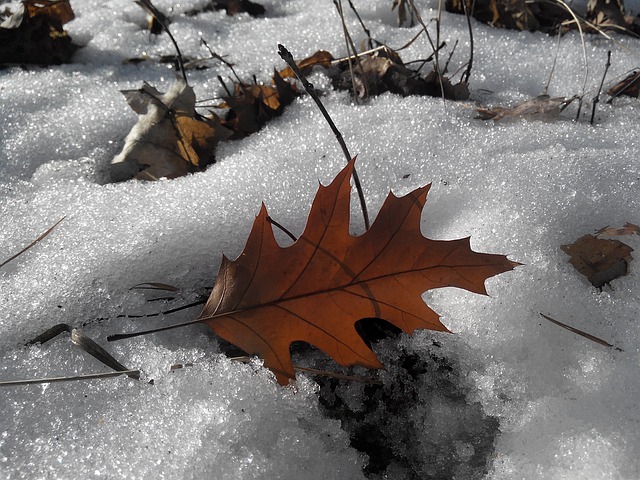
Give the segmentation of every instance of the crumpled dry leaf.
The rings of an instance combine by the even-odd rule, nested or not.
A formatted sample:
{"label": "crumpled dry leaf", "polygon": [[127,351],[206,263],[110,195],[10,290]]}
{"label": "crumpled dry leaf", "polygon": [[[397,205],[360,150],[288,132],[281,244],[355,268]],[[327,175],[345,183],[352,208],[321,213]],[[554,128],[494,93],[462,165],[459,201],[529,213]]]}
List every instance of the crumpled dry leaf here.
{"label": "crumpled dry leaf", "polygon": [[562,110],[575,100],[576,97],[558,97],[552,98],[548,95],[542,95],[525,101],[513,107],[476,108],[478,115],[476,118],[484,120],[492,119],[496,121],[506,118],[550,119],[559,115]]}
{"label": "crumpled dry leaf", "polygon": [[445,9],[449,12],[463,14],[465,13],[463,1],[466,1],[466,8],[470,15],[480,22],[489,24],[495,27],[528,31],[534,31],[540,29],[540,22],[536,16],[529,2],[522,0],[446,0],[445,5]]}
{"label": "crumpled dry leaf", "polygon": [[587,9],[586,20],[594,25],[598,30],[611,30],[621,32],[640,34],[640,24],[636,23],[636,19],[632,16],[626,15],[623,0],[588,0]]}
{"label": "crumpled dry leaf", "polygon": [[622,236],[631,235],[635,234],[640,236],[640,226],[629,222],[626,222],[623,228],[619,228],[605,227],[597,231],[596,234],[598,236],[604,235],[605,236]]}
{"label": "crumpled dry leaf", "polygon": [[[309,57],[297,62],[296,63],[299,68],[304,75],[309,75],[315,66],[319,66],[327,69],[331,67],[331,63],[335,58],[328,52],[324,50],[319,50]],[[279,72],[279,75],[283,78],[296,78],[295,72],[288,66]]]}
{"label": "crumpled dry leaf", "polygon": [[601,288],[606,284],[619,277],[628,274],[629,265],[632,260],[631,253],[634,249],[618,240],[608,239],[601,239],[589,234],[578,239],[572,244],[562,245],[561,249],[571,257],[570,262],[579,272],[586,276],[590,283],[597,288]]}
{"label": "crumpled dry leaf", "polygon": [[66,63],[70,61],[73,54],[77,48],[62,26],[75,17],[68,0],[23,0],[17,10],[0,24],[0,64],[28,64],[45,65]]}
{"label": "crumpled dry leaf", "polygon": [[[444,94],[445,98],[453,100],[463,100],[469,97],[468,85],[464,82],[453,85],[450,80],[443,75],[438,75],[433,71],[423,78],[417,72],[405,66],[398,53],[388,48],[385,48],[359,57],[357,62],[352,65],[353,77],[355,81],[355,95],[361,98],[378,95],[388,91],[402,96],[417,95],[440,97]],[[347,62],[343,62],[337,74],[332,76],[333,86],[338,89],[346,89],[352,91],[354,87],[349,67]]]}
{"label": "crumpled dry leaf", "polygon": [[219,107],[229,109],[222,124],[233,132],[230,138],[234,139],[243,138],[258,131],[270,120],[282,114],[284,110],[300,93],[295,86],[282,78],[275,70],[272,79],[273,85],[243,84],[235,84],[234,96],[227,96],[223,98],[224,102]]}
{"label": "crumpled dry leaf", "polygon": [[124,180],[132,177],[145,180],[156,180],[160,178],[175,178],[205,167],[212,162],[215,148],[218,142],[229,138],[232,132],[223,126],[217,116],[203,117],[195,112],[195,95],[192,88],[182,79],[178,79],[167,93],[162,93],[145,83],[141,89],[123,92],[131,108],[140,115],[139,121],[133,128],[125,140],[125,145],[121,153],[112,160],[112,175],[118,180]]}
{"label": "crumpled dry leaf", "polygon": [[[541,31],[551,34],[563,33],[569,30],[578,28],[573,16],[563,5],[549,1],[508,0],[446,0],[445,7],[448,12],[465,14],[465,3],[467,12],[477,20],[495,27],[528,31]],[[625,14],[624,7],[622,0],[589,0],[586,18],[587,22],[581,21],[580,25],[583,32],[595,33],[604,30],[615,30],[622,33],[640,34],[640,25],[637,18]]]}

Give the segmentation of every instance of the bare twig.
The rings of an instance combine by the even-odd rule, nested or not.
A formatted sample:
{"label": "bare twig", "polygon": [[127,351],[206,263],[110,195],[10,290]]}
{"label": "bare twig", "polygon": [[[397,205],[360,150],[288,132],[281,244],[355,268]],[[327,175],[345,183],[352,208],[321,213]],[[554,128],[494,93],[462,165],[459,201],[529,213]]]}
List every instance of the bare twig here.
{"label": "bare twig", "polygon": [[555,324],[565,329],[581,336],[601,345],[611,348],[613,348],[619,351],[623,351],[622,349],[611,344],[597,337],[576,328],[563,323],[548,316],[541,313],[539,313],[542,317]]}
{"label": "bare twig", "polygon": [[373,48],[373,43],[370,31],[368,30],[360,16],[353,3],[352,0],[348,0],[350,7],[356,16],[368,39],[368,45],[370,49]]}
{"label": "bare twig", "polygon": [[611,65],[611,53],[610,49],[607,53],[607,60],[604,71],[599,88],[595,97],[593,100],[592,111],[591,115],[590,124],[593,125],[595,117],[596,107],[600,100],[600,96],[605,80],[608,70]]}
{"label": "bare twig", "polygon": [[[341,147],[348,162],[352,159],[342,135],[331,118],[321,101],[313,85],[308,81],[306,77],[299,69],[294,60],[292,55],[283,45],[278,44],[278,53],[294,72],[307,92],[313,99],[317,105],[325,119],[328,123]],[[353,178],[359,198],[364,218],[365,228],[368,230],[370,226],[368,213],[365,200],[364,195],[356,170],[354,168],[353,173]]]}
{"label": "bare twig", "polygon": [[292,239],[293,243],[297,241],[297,237],[287,229],[269,216],[267,216],[267,221],[273,225],[275,226]]}
{"label": "bare twig", "polygon": [[204,300],[198,300],[194,302],[171,309],[160,312],[142,315],[118,315],[117,318],[140,318],[153,317],[161,315],[167,315],[175,313],[196,306],[204,304],[207,301],[203,299]]}
{"label": "bare twig", "polygon": [[560,45],[561,32],[559,30],[558,32],[557,39],[556,54],[554,57],[554,59],[549,75],[547,83],[545,86],[543,94],[546,95],[548,94],[548,90],[550,85],[557,61],[559,53]]}
{"label": "bare twig", "polygon": [[152,4],[150,0],[135,0],[138,5],[139,5],[155,18],[167,33],[176,50],[178,63],[180,71],[185,82],[188,84],[182,55],[178,45],[175,39],[168,28],[168,24],[167,17],[163,14]]}
{"label": "bare twig", "polygon": [[48,229],[32,242],[27,246],[17,253],[6,260],[1,264],[0,263],[0,268],[4,266],[27,251],[38,243],[51,233],[66,217],[62,217],[61,219]]}
{"label": "bare twig", "polygon": [[[239,83],[241,84],[243,83],[233,67],[233,64],[224,59],[222,56],[216,53],[211,49],[206,41],[200,36],[200,41],[205,47],[209,52],[212,58],[217,59],[230,69],[233,74]],[[225,88],[226,91],[226,85]]]}
{"label": "bare twig", "polygon": [[462,0],[463,9],[466,17],[469,32],[470,46],[470,55],[467,67],[464,72],[462,76],[462,80],[464,83],[468,83],[472,68],[473,64],[474,54],[474,40],[471,19],[467,6],[467,0]]}
{"label": "bare twig", "polygon": [[[343,11],[341,0],[334,0],[334,4],[341,20],[348,55],[353,57],[359,65],[359,58],[357,55],[357,51],[348,31]],[[352,85],[353,93],[353,97],[357,105],[359,103],[359,99],[357,92],[355,77],[351,60],[348,64]],[[362,82],[365,91],[364,98],[368,97],[368,86],[363,77]]]}
{"label": "bare twig", "polygon": [[[438,82],[440,86],[443,102],[445,101],[445,97],[444,88],[442,80],[442,74],[440,70],[439,63],[439,55],[437,47],[438,43],[434,44],[428,31],[427,27],[422,18],[413,0],[409,0],[413,12],[418,21],[422,27],[426,35],[430,45],[434,54],[434,61],[435,65],[434,68]],[[439,36],[439,25],[437,34],[439,38]]]}
{"label": "bare twig", "polygon": [[575,21],[580,34],[582,47],[584,71],[582,90],[579,99],[579,103],[576,115],[576,120],[579,119],[586,88],[589,72],[588,64],[585,41],[584,40],[584,33],[580,21],[578,17],[570,6],[562,0],[551,0],[562,7],[573,17]]}

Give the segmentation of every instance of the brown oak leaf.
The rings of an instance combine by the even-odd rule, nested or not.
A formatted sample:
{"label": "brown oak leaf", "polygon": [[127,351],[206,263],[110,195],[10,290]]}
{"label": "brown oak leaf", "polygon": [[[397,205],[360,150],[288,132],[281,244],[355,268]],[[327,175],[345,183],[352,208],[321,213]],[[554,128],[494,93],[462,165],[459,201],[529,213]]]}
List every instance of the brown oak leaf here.
{"label": "brown oak leaf", "polygon": [[363,318],[382,318],[408,333],[418,329],[447,331],[436,313],[425,304],[421,297],[424,291],[440,287],[455,286],[486,295],[484,283],[487,278],[512,269],[518,265],[502,255],[478,253],[471,250],[469,238],[446,241],[426,239],[420,231],[420,221],[429,186],[421,187],[402,197],[389,194],[373,225],[360,237],[349,234],[351,178],[354,164],[353,159],[328,186],[320,186],[312,206],[304,232],[298,240],[288,247],[282,247],[277,243],[264,204],[254,223],[244,250],[237,259],[231,261],[224,257],[212,292],[199,318],[223,338],[249,353],[260,356],[282,385],[295,378],[289,349],[292,342],[303,341],[318,347],[342,365],[357,365],[369,368],[381,368],[382,364],[358,334],[354,323]]}

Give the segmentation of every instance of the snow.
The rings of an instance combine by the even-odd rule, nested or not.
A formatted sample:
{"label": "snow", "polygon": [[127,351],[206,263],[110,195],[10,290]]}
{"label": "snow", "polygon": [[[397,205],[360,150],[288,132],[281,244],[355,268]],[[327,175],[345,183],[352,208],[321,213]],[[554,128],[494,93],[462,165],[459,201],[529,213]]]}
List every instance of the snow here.
{"label": "snow", "polygon": [[[474,250],[502,254],[525,265],[487,281],[488,298],[452,288],[428,292],[424,296],[454,335],[423,331],[381,342],[375,349],[386,365],[380,391],[356,382],[342,382],[332,391],[315,377],[299,373],[297,387],[281,388],[257,361],[248,364],[227,360],[218,341],[206,327],[194,326],[107,344],[108,335],[187,321],[197,317],[198,308],[146,319],[123,318],[118,315],[152,313],[195,301],[211,286],[223,253],[232,258],[239,254],[262,200],[274,218],[299,235],[319,181],[327,184],[345,163],[339,146],[310,98],[301,98],[256,135],[219,146],[216,163],[204,172],[170,181],[111,183],[108,166],[137,119],[118,90],[137,88],[145,81],[166,92],[176,74],[158,63],[122,64],[129,57],[174,53],[166,35],[151,39],[143,29],[145,15],[133,1],[71,2],[78,18],[66,26],[75,41],[84,45],[73,64],[43,68],[9,68],[1,71],[0,261],[11,256],[64,216],[58,228],[38,245],[0,269],[0,381],[101,372],[107,369],[62,337],[45,344],[25,347],[24,343],[59,322],[73,325],[108,349],[124,365],[144,371],[141,382],[125,378],[11,387],[0,389],[0,478],[280,478],[287,479],[364,478],[369,458],[349,443],[351,433],[365,426],[385,441],[395,460],[368,478],[629,479],[640,478],[639,277],[635,269],[599,292],[569,264],[560,246],[605,226],[640,222],[639,100],[624,98],[598,105],[595,126],[589,126],[590,103],[576,122],[574,104],[554,120],[475,121],[472,104],[509,105],[542,94],[558,47],[558,60],[548,92],[553,96],[580,95],[584,76],[580,35],[569,33],[558,41],[543,34],[498,30],[473,22],[475,45],[470,102],[452,103],[439,99],[383,95],[357,107],[319,72],[312,77],[357,162],[369,208],[375,213],[390,189],[399,195],[432,181],[421,229],[429,238],[448,239],[470,236]],[[206,2],[190,0],[178,4],[158,0],[156,4],[173,17],[172,29],[185,55],[205,56],[199,37],[234,63],[239,76],[267,81],[274,66],[283,67],[275,45],[282,42],[298,59],[323,48],[337,56],[346,55],[341,26],[332,2],[264,1],[266,18],[207,13],[192,18],[180,14]],[[586,100],[591,100],[601,79],[608,49],[613,51],[609,82],[640,66],[639,40],[614,34],[614,42],[599,36],[584,37],[589,71]],[[388,1],[355,2],[373,36],[396,48],[406,43],[419,29],[398,28]],[[449,71],[454,71],[468,59],[468,34],[464,17],[444,14],[441,31],[449,52],[459,39]],[[230,73],[219,63],[212,69],[188,73],[199,100],[223,94],[215,75]],[[131,287],[145,281],[176,285],[182,290],[174,302],[152,302]],[[603,347],[545,321],[539,311],[610,342],[624,351]],[[296,356],[296,362],[333,371],[339,368],[317,353]],[[404,61],[427,57],[431,49],[422,38],[401,53]],[[416,1],[426,20],[436,16],[436,0]],[[365,38],[351,13],[347,21],[357,46]],[[346,405],[353,416],[341,417],[326,404]],[[363,232],[361,214],[353,207],[353,232]],[[621,239],[639,249],[637,236]],[[406,358],[419,365],[408,374]],[[171,364],[194,364],[172,372]]]}

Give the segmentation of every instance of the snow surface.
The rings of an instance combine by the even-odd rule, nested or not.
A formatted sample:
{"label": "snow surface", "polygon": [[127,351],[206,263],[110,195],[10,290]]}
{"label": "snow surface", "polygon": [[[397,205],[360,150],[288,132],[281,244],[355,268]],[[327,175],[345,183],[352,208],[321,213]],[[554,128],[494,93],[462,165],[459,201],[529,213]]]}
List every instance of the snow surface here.
{"label": "snow surface", "polygon": [[[84,45],[72,64],[47,68],[10,68],[0,71],[1,125],[0,176],[0,261],[11,256],[62,217],[66,218],[46,240],[0,270],[0,380],[23,379],[106,371],[105,367],[61,337],[43,345],[24,347],[24,343],[59,322],[73,325],[111,351],[126,367],[143,369],[143,382],[125,378],[2,388],[0,395],[0,478],[87,478],[361,479],[368,458],[350,445],[347,420],[332,420],[320,404],[315,379],[301,374],[296,388],[281,388],[258,362],[243,364],[226,359],[215,337],[201,325],[114,343],[105,340],[111,334],[195,319],[199,309],[145,319],[122,318],[117,315],[151,313],[195,300],[211,286],[222,255],[238,256],[263,199],[274,219],[300,234],[319,181],[327,184],[344,165],[343,154],[310,98],[301,98],[256,135],[219,146],[217,163],[204,172],[171,181],[111,183],[108,165],[137,119],[118,90],[137,88],[145,81],[165,92],[175,77],[173,70],[153,62],[125,66],[128,57],[174,53],[167,36],[149,39],[142,10],[129,0],[72,3],[78,17],[67,26],[75,41]],[[554,120],[489,122],[474,120],[473,102],[506,106],[542,93],[558,48],[558,60],[549,91],[554,97],[581,94],[583,70],[580,36],[568,33],[559,41],[543,34],[499,30],[473,22],[475,49],[470,102],[452,103],[433,98],[406,98],[385,94],[358,107],[319,73],[312,79],[326,94],[323,100],[354,155],[371,212],[377,211],[390,188],[399,195],[432,181],[433,185],[423,218],[423,234],[440,240],[471,236],[474,250],[504,254],[525,265],[487,281],[489,297],[454,289],[432,290],[423,296],[455,334],[423,332],[381,342],[376,350],[389,367],[380,377],[390,393],[402,372],[395,359],[404,350],[428,366],[434,357],[445,359],[451,373],[425,374],[415,382],[410,404],[401,413],[378,409],[365,419],[390,440],[389,449],[406,458],[370,478],[640,479],[639,276],[634,270],[599,293],[575,270],[559,247],[604,226],[640,222],[640,102],[624,97],[598,106],[595,126],[588,125],[589,104],[576,122],[574,104]],[[274,66],[284,66],[276,52],[277,43],[285,44],[299,59],[323,48],[338,56],[346,54],[341,27],[332,2],[264,1],[268,13],[263,19],[214,12],[188,18],[180,13],[205,3],[201,0],[156,2],[174,18],[171,27],[185,55],[206,56],[199,37],[230,60],[243,78],[267,81]],[[616,35],[613,42],[597,35],[585,37],[589,71],[586,100],[594,96],[610,48],[613,52],[609,81],[640,65],[640,41]],[[419,29],[398,28],[388,0],[355,2],[373,36],[396,48],[406,43]],[[449,52],[459,40],[449,71],[456,71],[468,58],[469,40],[464,17],[444,14],[441,31]],[[212,69],[188,73],[199,100],[223,94],[215,75],[230,73],[216,63]],[[162,282],[180,286],[181,294],[172,302],[149,302],[143,293],[129,288],[141,282]],[[590,342],[540,318],[539,311],[616,344],[621,352]],[[355,412],[363,410],[368,390],[360,383],[341,384],[336,391]],[[401,53],[404,61],[427,57],[431,49],[423,38]],[[318,353],[295,361],[338,370]],[[436,0],[417,1],[425,20],[436,16]],[[364,37],[351,12],[346,21],[358,46]],[[361,217],[353,207],[354,232],[363,232]],[[194,366],[170,372],[172,364],[188,362]],[[638,250],[637,237],[622,239]],[[399,388],[397,402],[408,401]]]}

